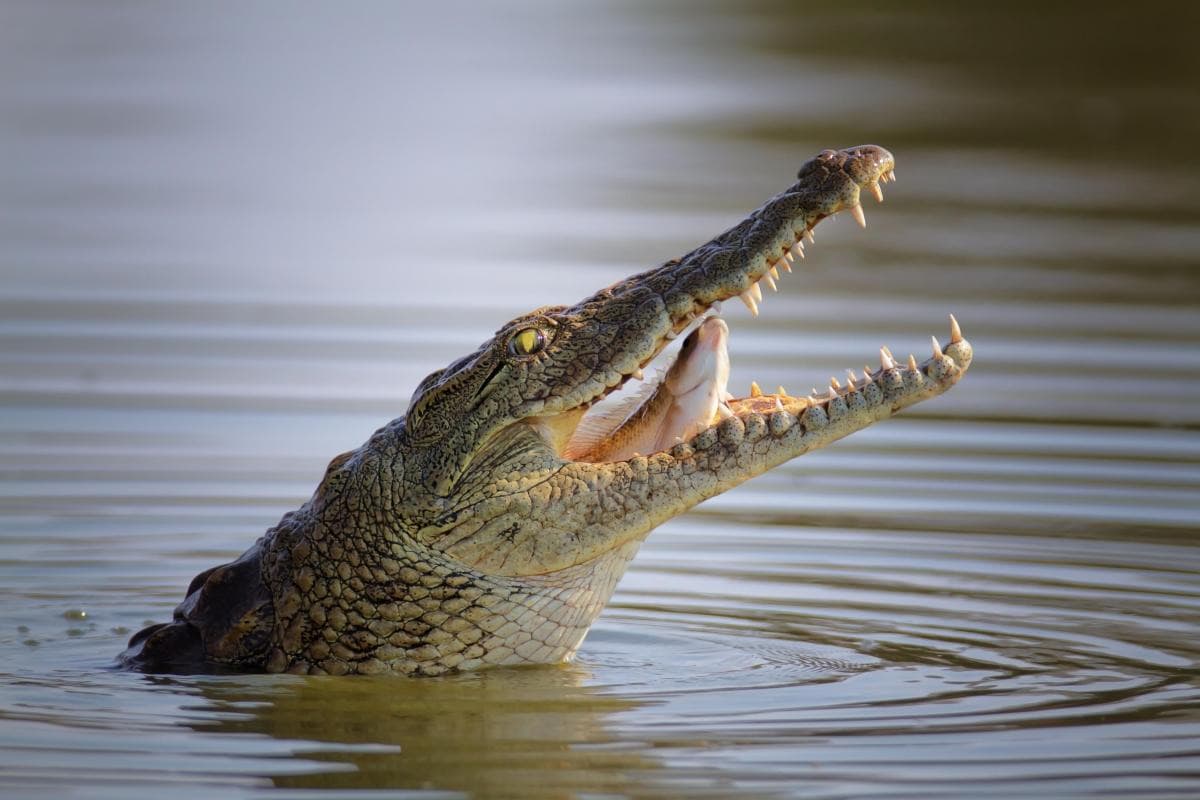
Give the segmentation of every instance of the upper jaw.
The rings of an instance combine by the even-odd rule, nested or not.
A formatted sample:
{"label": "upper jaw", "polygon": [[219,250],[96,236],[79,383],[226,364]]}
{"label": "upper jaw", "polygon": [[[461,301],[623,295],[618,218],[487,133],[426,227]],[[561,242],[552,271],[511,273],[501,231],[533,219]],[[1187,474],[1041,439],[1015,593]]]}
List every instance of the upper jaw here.
{"label": "upper jaw", "polygon": [[691,308],[683,297],[668,303],[676,333],[715,303],[739,296],[755,317],[762,299],[762,282],[774,290],[783,273],[790,273],[794,260],[805,256],[805,240],[814,241],[813,231],[819,221],[847,210],[862,228],[867,226],[860,199],[864,190],[883,202],[881,184],[895,180],[895,160],[889,151],[872,144],[841,150],[825,150],[801,166],[795,183],[760,207],[739,224],[683,257],[677,266],[683,282],[695,287],[690,290]]}
{"label": "upper jaw", "polygon": [[[710,312],[719,313],[721,302],[738,296],[756,317],[763,297],[761,284],[773,290],[797,258],[804,259],[804,240],[813,241],[813,229],[822,219],[848,210],[861,227],[867,225],[860,200],[864,191],[883,202],[881,184],[895,180],[895,160],[889,151],[874,145],[864,145],[842,150],[825,150],[800,167],[796,182],[733,227],[679,259],[616,284],[563,313],[568,316],[582,311],[603,325],[641,331],[612,357],[613,376],[560,412],[589,408],[633,378],[641,378],[644,369],[671,341],[698,324]],[[632,305],[638,309],[633,319],[622,319]]]}

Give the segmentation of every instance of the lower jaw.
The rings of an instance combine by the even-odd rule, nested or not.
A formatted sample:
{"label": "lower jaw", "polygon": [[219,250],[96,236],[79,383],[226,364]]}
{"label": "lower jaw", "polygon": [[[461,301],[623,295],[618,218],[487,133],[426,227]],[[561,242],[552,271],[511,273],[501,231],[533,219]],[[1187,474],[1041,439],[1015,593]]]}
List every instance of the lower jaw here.
{"label": "lower jaw", "polygon": [[781,385],[774,393],[764,393],[755,382],[751,384],[750,394],[744,397],[726,396],[723,386],[719,395],[725,397],[711,420],[694,420],[690,429],[700,428],[693,436],[680,436],[670,446],[633,456],[650,456],[711,437],[725,420],[736,417],[744,424],[757,417],[774,425],[789,425],[799,422],[815,430],[860,413],[870,423],[874,408],[886,403],[894,410],[919,402],[942,392],[958,380],[970,364],[973,352],[970,344],[963,338],[956,319],[950,316],[950,344],[944,349],[932,336],[932,354],[921,363],[912,355],[899,362],[885,346],[880,352],[880,366],[875,370],[864,369],[862,376],[850,369],[844,382],[833,378],[824,392],[798,396],[789,395]]}

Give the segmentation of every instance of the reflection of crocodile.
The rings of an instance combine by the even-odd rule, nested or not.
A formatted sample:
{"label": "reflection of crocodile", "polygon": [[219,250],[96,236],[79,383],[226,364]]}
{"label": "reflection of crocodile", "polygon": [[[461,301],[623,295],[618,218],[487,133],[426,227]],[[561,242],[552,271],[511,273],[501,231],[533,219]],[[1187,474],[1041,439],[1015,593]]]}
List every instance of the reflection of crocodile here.
{"label": "reflection of crocodile", "polygon": [[[879,184],[894,177],[892,156],[880,147],[866,146],[824,152],[801,167],[797,182],[726,233],[678,259],[609,287],[571,307],[544,307],[512,320],[478,350],[424,379],[405,416],[378,430],[363,447],[334,459],[311,500],[284,518],[239,559],[196,576],[172,623],[153,626],[135,635],[121,660],[147,672],[262,668],[274,672],[435,674],[490,665],[558,662],[572,657],[645,536],[662,522],[755,475],[944,391],[959,379],[970,364],[971,349],[952,321],[950,344],[922,363],[896,363],[885,348],[880,368],[807,398],[752,390],[749,397],[733,398],[724,391],[725,325],[711,322],[693,334],[672,373],[700,375],[702,394],[716,402],[679,403],[657,417],[646,411],[659,392],[628,414],[584,421],[587,410],[640,372],[667,344],[728,298],[740,296],[756,315],[762,281],[773,287],[820,219],[847,209],[864,225],[859,192],[865,188],[882,200]],[[619,453],[606,448],[596,429],[607,424],[632,437]],[[694,390],[691,377],[672,394],[667,404]]]}

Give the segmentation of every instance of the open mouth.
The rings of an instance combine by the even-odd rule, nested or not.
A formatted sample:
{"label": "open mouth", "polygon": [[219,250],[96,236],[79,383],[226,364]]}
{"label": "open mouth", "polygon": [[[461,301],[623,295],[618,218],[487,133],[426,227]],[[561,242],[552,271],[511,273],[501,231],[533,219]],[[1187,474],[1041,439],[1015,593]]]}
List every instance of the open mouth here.
{"label": "open mouth", "polygon": [[[848,369],[843,381],[832,377],[826,391],[793,397],[781,385],[774,393],[765,393],[753,382],[748,396],[736,397],[728,393],[729,361],[727,350],[728,326],[719,316],[721,301],[737,295],[755,317],[763,300],[762,283],[774,292],[797,258],[804,258],[805,242],[814,242],[813,229],[820,220],[845,209],[864,228],[866,217],[856,195],[848,202],[810,220],[787,241],[771,243],[747,271],[747,288],[728,290],[709,303],[697,302],[689,312],[675,319],[659,348],[686,332],[686,339],[671,363],[624,400],[597,404],[601,397],[573,415],[579,424],[562,439],[561,455],[570,461],[611,462],[660,453],[691,442],[734,416],[744,423],[755,414],[767,419],[783,411],[776,424],[787,424],[798,419],[817,426],[847,415],[855,408],[877,405],[889,397],[897,400],[896,407],[909,404],[896,397],[899,393],[919,393],[966,367],[948,357],[934,337],[930,357],[919,363],[913,355],[899,362],[887,347],[881,348],[879,368],[864,368],[862,375]],[[883,202],[881,183],[896,179],[890,156],[861,187]],[[959,361],[969,360],[970,349],[952,315],[949,340]],[[643,370],[657,354],[626,378],[644,379]]]}

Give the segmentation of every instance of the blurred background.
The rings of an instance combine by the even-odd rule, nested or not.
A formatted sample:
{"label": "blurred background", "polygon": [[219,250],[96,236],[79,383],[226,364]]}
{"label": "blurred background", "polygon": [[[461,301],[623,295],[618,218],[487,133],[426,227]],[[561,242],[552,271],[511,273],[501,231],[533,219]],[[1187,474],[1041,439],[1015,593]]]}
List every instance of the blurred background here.
{"label": "blurred background", "polygon": [[[1200,149],[1200,6],[1178,3],[724,2],[178,4],[8,1],[0,9],[0,788],[25,796],[272,795],[288,792],[394,790],[405,796],[653,796],[958,797],[969,780],[975,795],[1191,797],[1200,768],[1200,694],[1194,675],[1200,648]],[[755,381],[800,391],[875,358],[880,344],[921,356],[953,311],[977,350],[971,373],[950,394],[756,480],[663,527],[650,538],[574,665],[418,682],[233,678],[151,679],[108,671],[113,657],[141,624],[166,619],[194,573],[233,557],[312,491],[328,460],[400,413],[421,377],[475,347],[510,317],[546,303],[568,303],[704,242],[790,183],[798,166],[823,147],[885,145],[898,160],[884,205],[866,202],[867,230],[833,219],[757,320],[729,305],[734,392]]]}

